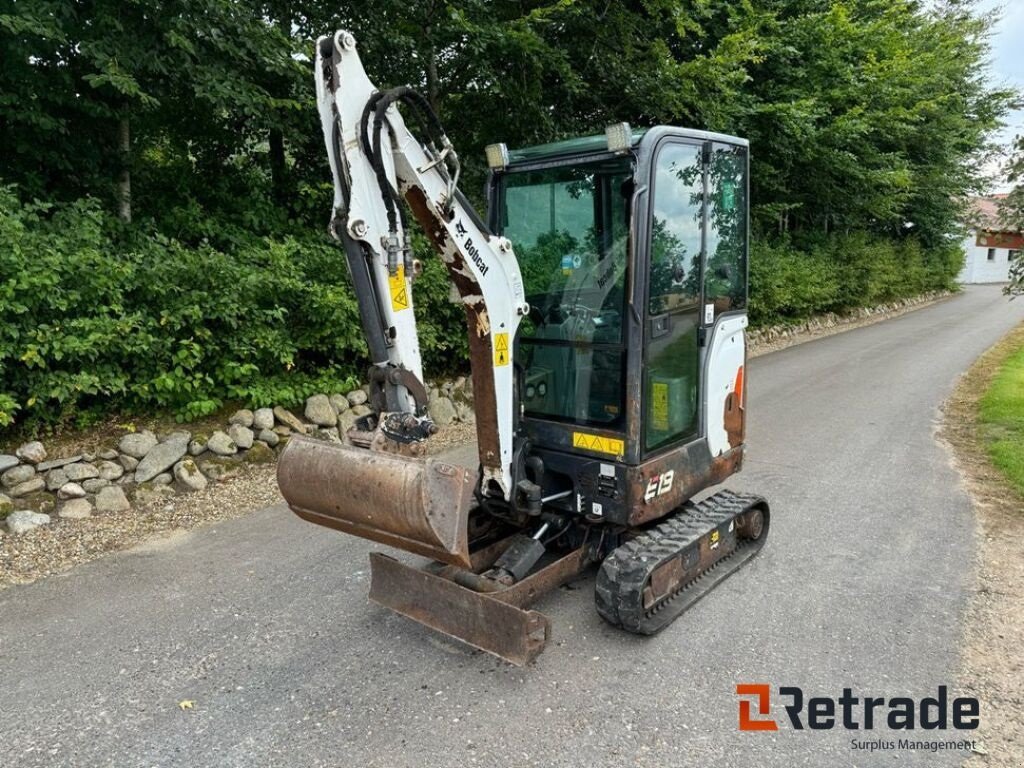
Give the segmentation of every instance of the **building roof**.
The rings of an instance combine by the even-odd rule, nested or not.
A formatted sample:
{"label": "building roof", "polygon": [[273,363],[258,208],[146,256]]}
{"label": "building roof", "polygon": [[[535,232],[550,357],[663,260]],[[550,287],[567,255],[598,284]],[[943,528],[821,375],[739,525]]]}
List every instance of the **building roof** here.
{"label": "building roof", "polygon": [[996,231],[1002,229],[999,220],[999,207],[1002,201],[1008,196],[1004,193],[982,197],[970,198],[967,203],[967,223],[977,228]]}

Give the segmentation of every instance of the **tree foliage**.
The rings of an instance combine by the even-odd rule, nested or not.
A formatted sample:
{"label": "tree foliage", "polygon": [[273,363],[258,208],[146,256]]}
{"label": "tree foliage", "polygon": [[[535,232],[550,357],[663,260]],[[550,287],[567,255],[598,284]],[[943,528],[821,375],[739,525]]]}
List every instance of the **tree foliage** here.
{"label": "tree foliage", "polygon": [[[1015,140],[1012,154],[1008,167],[1008,179],[1014,186],[1001,203],[999,213],[1002,225],[1009,230],[1024,231],[1024,136],[1018,136]],[[1010,266],[1008,285],[1004,288],[1004,292],[1012,297],[1024,295],[1024,259],[1018,257]]]}
{"label": "tree foliage", "polygon": [[[153,401],[189,413],[220,397],[266,398],[252,390],[257,375],[273,378],[288,361],[296,371],[355,373],[359,366],[354,318],[344,306],[343,260],[321,240],[332,196],[314,103],[310,60],[315,37],[344,26],[356,34],[367,69],[380,86],[410,83],[423,91],[439,112],[466,165],[464,189],[477,202],[484,177],[483,146],[496,140],[519,146],[600,131],[609,122],[678,124],[745,136],[752,142],[753,312],[762,320],[795,317],[951,281],[958,265],[947,243],[958,227],[956,201],[976,190],[978,160],[1014,94],[989,85],[985,61],[990,19],[976,13],[970,0],[641,0],[629,4],[595,0],[363,0],[351,3],[268,0],[0,0],[0,179],[15,190],[4,193],[0,284],[23,308],[0,356],[0,412],[114,400],[142,403],[139,386],[161,394]],[[444,275],[419,244],[429,266],[415,293],[437,323],[426,328],[428,359],[437,368],[456,366],[463,353],[459,311],[447,304]],[[117,209],[119,180],[130,174],[134,225],[118,227],[106,214]],[[83,267],[106,276],[87,298],[71,299],[92,282],[69,286]],[[36,341],[25,322],[49,328],[46,344]],[[121,127],[131,128],[128,154],[120,150]],[[64,374],[50,351],[63,344]],[[190,329],[178,314],[193,306]],[[186,292],[175,266],[194,283]],[[149,364],[140,353],[147,345],[155,351]]]}

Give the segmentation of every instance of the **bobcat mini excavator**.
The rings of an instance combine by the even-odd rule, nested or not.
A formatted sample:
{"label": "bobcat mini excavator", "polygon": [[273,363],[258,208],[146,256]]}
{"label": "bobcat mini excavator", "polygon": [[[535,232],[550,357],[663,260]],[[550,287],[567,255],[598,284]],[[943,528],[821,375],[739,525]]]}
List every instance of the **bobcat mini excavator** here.
{"label": "bobcat mini excavator", "polygon": [[[318,41],[315,68],[317,99],[335,190],[330,232],[344,248],[372,361],[368,376],[374,413],[360,418],[341,445],[295,435],[279,458],[278,483],[292,511],[306,520],[432,559],[417,569],[382,553],[371,554],[371,600],[520,666],[535,658],[550,635],[549,619],[528,607],[540,596],[599,563],[595,599],[601,617],[627,631],[649,635],[663,628],[760,550],[769,529],[769,508],[764,498],[722,490],[696,503],[691,498],[740,470],[744,453],[748,211],[748,147],[745,139],[665,126],[637,132],[623,122],[599,135],[513,151],[500,143],[487,147],[489,216],[483,221],[458,189],[459,159],[428,102],[410,87],[379,91],[364,72],[352,33],[342,31]],[[479,465],[475,470],[424,455],[435,429],[428,412],[413,298],[419,264],[411,257],[404,201],[444,263],[467,320]]]}

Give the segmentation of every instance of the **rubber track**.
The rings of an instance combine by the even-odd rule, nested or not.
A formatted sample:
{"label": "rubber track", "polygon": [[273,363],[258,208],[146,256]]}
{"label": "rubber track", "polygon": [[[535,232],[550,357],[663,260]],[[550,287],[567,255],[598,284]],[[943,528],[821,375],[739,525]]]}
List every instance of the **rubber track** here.
{"label": "rubber track", "polygon": [[[595,591],[595,601],[599,614],[612,624],[634,633],[651,634],[661,630],[757,553],[767,537],[769,524],[768,505],[763,497],[723,490],[698,503],[687,502],[671,517],[620,546],[607,556],[599,571]],[[755,506],[762,506],[764,515],[764,526],[761,536],[755,541],[737,539],[737,546],[677,590],[648,609],[643,608],[643,592],[652,572],[660,565],[692,546],[698,546],[701,539],[715,529]]]}

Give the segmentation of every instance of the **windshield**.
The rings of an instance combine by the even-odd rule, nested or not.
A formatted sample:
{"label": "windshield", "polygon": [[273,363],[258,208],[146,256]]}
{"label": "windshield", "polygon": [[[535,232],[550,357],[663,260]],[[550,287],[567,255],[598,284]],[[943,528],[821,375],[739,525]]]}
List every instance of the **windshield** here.
{"label": "windshield", "polygon": [[632,158],[619,157],[582,164],[507,174],[502,181],[499,226],[515,247],[531,312],[519,326],[519,358],[525,366],[524,408],[528,414],[584,423],[613,424],[622,418],[624,351],[622,343],[632,177]]}

